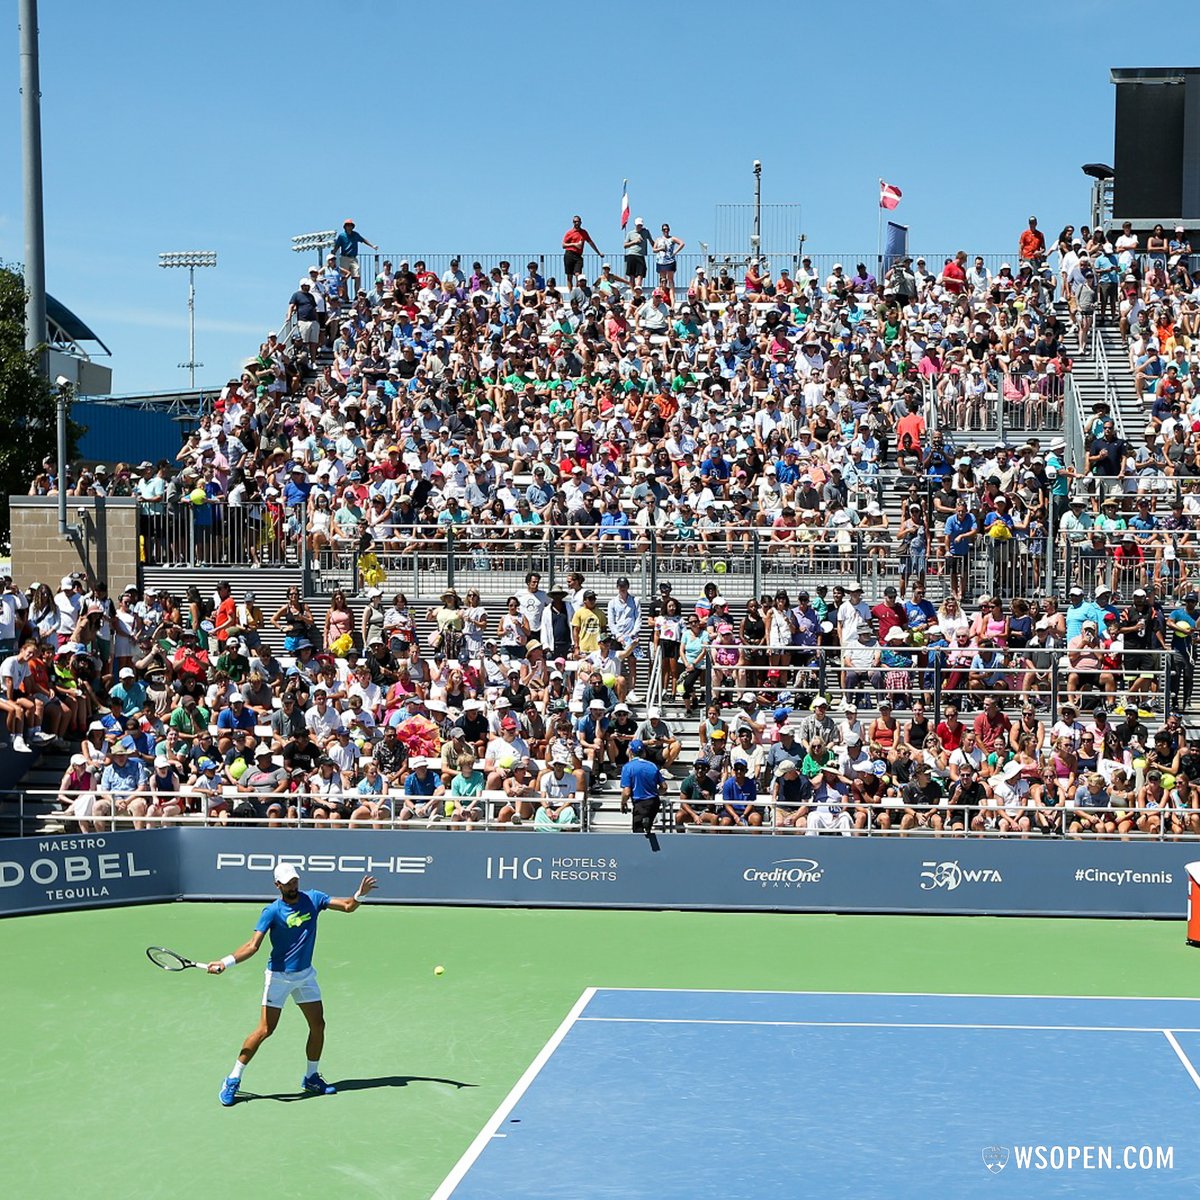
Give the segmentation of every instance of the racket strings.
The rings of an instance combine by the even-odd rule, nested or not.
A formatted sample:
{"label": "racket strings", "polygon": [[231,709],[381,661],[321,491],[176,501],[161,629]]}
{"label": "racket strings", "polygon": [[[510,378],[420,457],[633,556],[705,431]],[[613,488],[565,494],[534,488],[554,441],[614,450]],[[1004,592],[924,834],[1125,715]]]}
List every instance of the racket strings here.
{"label": "racket strings", "polygon": [[190,964],[174,951],[159,947],[152,947],[147,950],[147,955],[154,964],[165,970],[183,970]]}

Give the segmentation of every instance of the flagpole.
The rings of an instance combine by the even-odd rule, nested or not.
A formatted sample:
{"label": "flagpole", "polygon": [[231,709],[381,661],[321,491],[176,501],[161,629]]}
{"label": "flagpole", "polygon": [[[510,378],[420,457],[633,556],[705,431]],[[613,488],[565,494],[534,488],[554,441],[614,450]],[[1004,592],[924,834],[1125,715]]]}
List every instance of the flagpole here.
{"label": "flagpole", "polygon": [[883,210],[882,200],[878,203],[877,226],[877,267],[876,265],[877,279],[881,280],[883,275],[882,256],[882,228],[883,220],[882,216]]}

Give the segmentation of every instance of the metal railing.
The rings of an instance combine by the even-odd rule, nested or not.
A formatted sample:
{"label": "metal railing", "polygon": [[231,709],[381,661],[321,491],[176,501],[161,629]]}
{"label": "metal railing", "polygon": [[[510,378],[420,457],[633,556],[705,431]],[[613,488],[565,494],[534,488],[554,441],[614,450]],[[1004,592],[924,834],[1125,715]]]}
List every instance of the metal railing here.
{"label": "metal railing", "polygon": [[974,387],[971,375],[943,375],[923,380],[926,412],[931,415],[930,427],[948,432],[960,443],[970,433],[995,433],[997,441],[1003,441],[1007,434],[1046,435],[1061,433],[1064,421],[1066,380],[1048,373],[1032,374],[993,372],[982,378],[986,388]]}
{"label": "metal railing", "polygon": [[[749,808],[728,810],[719,783],[709,799],[685,801],[675,790],[663,794],[658,823],[663,831],[688,827],[721,834],[816,835],[842,832],[851,836],[912,835],[987,838],[1056,835],[1079,839],[1135,841],[1200,840],[1200,789],[1174,782],[1148,803],[1143,785],[1138,785],[1129,803],[1118,808],[1111,797],[1104,807],[1086,808],[1073,798],[1053,795],[1051,800],[1021,781],[1009,790],[990,768],[981,775],[988,790],[978,803],[961,804],[951,774],[940,766],[934,773],[944,791],[936,802],[922,801],[901,791],[879,795],[854,784],[863,777],[881,779],[885,788],[891,781],[887,771],[878,772],[869,756],[854,762],[839,761],[833,779],[838,790],[801,801],[781,800],[773,791],[773,781],[766,781],[762,792]],[[579,821],[552,823],[500,821],[490,816],[467,821],[448,813],[440,822],[427,818],[400,822],[394,816],[333,821],[297,816],[280,819],[273,828],[352,829],[365,833],[406,828],[489,831],[583,831]],[[76,828],[81,820],[67,812],[26,813],[26,797],[31,807],[53,797],[48,791],[19,791],[21,836]],[[203,814],[149,817],[146,828],[206,825]],[[136,818],[120,814],[95,822],[103,833],[133,829]],[[214,824],[222,828],[261,827],[269,823],[259,817],[230,817]],[[713,813],[713,823],[678,820],[685,808]],[[494,807],[513,803],[508,794],[491,792],[476,798]],[[606,824],[603,833],[622,832]],[[536,808],[537,797],[527,799]]]}
{"label": "metal railing", "polygon": [[300,561],[300,533],[304,526],[304,509],[289,509],[263,500],[239,506],[229,504],[223,499],[199,499],[204,489],[197,489],[195,502],[185,493],[176,507],[162,502],[154,506],[139,505],[140,562],[144,565],[189,567],[214,566],[265,566],[298,565]]}
{"label": "metal railing", "polygon": [[[725,269],[740,289],[750,259],[765,260],[772,278],[777,279],[784,268],[796,279],[806,260],[822,291],[836,264],[841,264],[846,278],[853,279],[860,261],[881,281],[876,251],[839,253],[828,252],[810,253],[797,247],[765,250],[752,255],[749,249],[688,249],[676,256],[676,288],[684,290],[701,266],[710,280],[716,279]],[[361,284],[369,290],[386,261],[395,269],[404,260],[412,267],[420,260],[441,279],[450,269],[452,259],[459,259],[459,267],[469,282],[476,262],[480,263],[485,275],[504,261],[510,262],[510,275],[518,284],[526,275],[529,262],[537,263],[539,272],[548,280],[553,277],[561,288],[566,284],[562,251],[544,249],[530,253],[369,252],[360,255]],[[623,276],[625,264],[624,234],[613,233],[610,253],[585,252],[582,267],[588,279],[595,282],[607,262],[615,276]],[[915,262],[924,257],[927,270],[937,279],[945,262],[954,258],[956,249],[945,252],[910,252]],[[1010,254],[991,252],[982,255],[986,268],[994,275],[1004,261],[1017,265],[1016,251]],[[654,255],[647,255],[649,285],[655,280]],[[608,236],[600,235],[597,241],[608,241]],[[688,239],[692,248],[702,244]]]}
{"label": "metal railing", "polygon": [[[367,795],[350,788],[323,793],[251,793],[225,787],[212,794],[196,789],[151,793],[145,790],[114,797],[112,804],[98,797],[98,788],[87,791],[30,788],[16,790],[19,836],[46,830],[47,825],[59,825],[88,833],[176,826],[301,828],[399,829],[410,828],[541,829],[550,827],[535,820],[542,801],[541,795],[512,795],[500,789],[486,789],[471,797],[452,796],[447,788],[431,796],[407,795],[403,790]],[[584,830],[588,803],[578,791],[572,803],[577,815],[575,820],[552,823],[555,830]],[[519,806],[534,810],[528,818],[498,817],[504,808]],[[229,811],[243,801],[263,810],[259,815],[238,816]],[[27,808],[58,802],[61,810],[30,813]],[[334,816],[315,817],[312,811],[334,809]],[[167,815],[162,809],[181,808],[182,812]],[[85,802],[77,814],[72,807],[80,800]],[[268,816],[268,809],[281,808],[280,813]],[[95,812],[96,803],[104,804],[104,812]],[[442,777],[442,770],[431,768],[430,773]],[[479,810],[483,816],[466,815]]]}
{"label": "metal railing", "polygon": [[1092,327],[1091,348],[1093,359],[1102,389],[1101,395],[1103,401],[1108,407],[1110,416],[1114,423],[1118,437],[1125,437],[1124,426],[1117,388],[1112,378],[1108,358],[1100,328],[1097,321]]}
{"label": "metal railing", "polygon": [[[1096,706],[1115,707],[1129,702],[1164,717],[1184,709],[1191,657],[1164,650],[1109,649],[1098,641],[1093,654],[1103,665],[1092,668],[1083,665],[1085,652],[1058,641],[1015,649],[973,636],[968,641],[948,643],[934,630],[929,637],[895,644],[867,638],[862,644],[836,645],[827,635],[819,645],[776,649],[768,645],[710,645],[701,676],[704,702],[731,704],[745,691],[753,692],[759,705],[772,708],[778,705],[806,714],[818,697],[825,697],[833,713],[850,705],[869,711],[886,695],[896,713],[910,712],[919,701],[934,724],[942,719],[947,703],[964,713],[982,710],[985,696],[994,696],[1001,710],[1014,711],[1027,701],[1056,721],[1064,704],[1073,704],[1077,712]],[[737,652],[725,666],[719,662],[720,650]]]}
{"label": "metal railing", "polygon": [[[1170,589],[1189,576],[1200,553],[1200,533],[1110,528],[1095,546],[1088,528],[1060,529],[1062,512],[1047,518],[1013,524],[1009,538],[998,538],[982,530],[963,555],[948,552],[943,532],[945,515],[931,510],[933,480],[914,477],[926,516],[924,527],[901,538],[887,527],[828,526],[799,518],[781,525],[700,525],[652,529],[631,525],[608,531],[567,526],[412,529],[375,530],[380,539],[371,548],[377,569],[364,580],[358,539],[304,535],[303,511],[266,506],[231,508],[216,501],[142,516],[142,561],[146,566],[311,565],[314,587],[325,595],[339,589],[353,595],[369,584],[422,597],[475,587],[491,595],[518,591],[528,571],[540,572],[547,587],[561,584],[576,570],[601,587],[627,575],[635,594],[651,599],[665,581],[685,597],[711,583],[730,600],[771,597],[778,588],[794,590],[858,578],[870,589],[922,582],[930,599],[939,602],[950,594],[965,600],[985,592],[1012,598],[1050,591],[1058,580],[1087,583],[1106,575],[1117,590],[1157,582]],[[1138,482],[1160,518],[1189,482],[1164,476]],[[857,496],[855,520],[869,520],[868,506],[882,494],[869,490]],[[1088,510],[1100,507],[1094,479],[1086,477],[1076,490],[1086,496]],[[1137,494],[1120,495],[1114,518],[1136,514]],[[1138,551],[1113,553],[1128,536]]]}

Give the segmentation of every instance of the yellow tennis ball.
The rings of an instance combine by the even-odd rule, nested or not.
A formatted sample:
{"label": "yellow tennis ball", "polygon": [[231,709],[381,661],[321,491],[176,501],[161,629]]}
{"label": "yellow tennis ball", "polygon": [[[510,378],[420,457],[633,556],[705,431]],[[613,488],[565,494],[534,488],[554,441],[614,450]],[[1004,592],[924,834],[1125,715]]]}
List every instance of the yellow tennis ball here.
{"label": "yellow tennis ball", "polygon": [[1133,765],[1135,769],[1144,770],[1147,765],[1147,761],[1144,757],[1133,758]]}
{"label": "yellow tennis ball", "polygon": [[206,503],[208,499],[206,491],[202,488],[196,488],[190,493],[189,498],[190,502],[194,505],[201,505]]}
{"label": "yellow tennis ball", "polygon": [[440,976],[444,974],[445,969],[443,965],[435,966],[434,971],[435,976]]}
{"label": "yellow tennis ball", "polygon": [[1176,780],[1175,775],[1168,773],[1164,773],[1161,778],[1161,783],[1164,789],[1169,789],[1175,786]]}
{"label": "yellow tennis ball", "polygon": [[612,674],[606,674],[602,676],[602,682],[606,688],[611,688],[615,686],[616,682],[616,677]]}
{"label": "yellow tennis ball", "polygon": [[230,775],[235,781],[240,779],[247,769],[249,765],[242,759],[236,759],[230,767]]}

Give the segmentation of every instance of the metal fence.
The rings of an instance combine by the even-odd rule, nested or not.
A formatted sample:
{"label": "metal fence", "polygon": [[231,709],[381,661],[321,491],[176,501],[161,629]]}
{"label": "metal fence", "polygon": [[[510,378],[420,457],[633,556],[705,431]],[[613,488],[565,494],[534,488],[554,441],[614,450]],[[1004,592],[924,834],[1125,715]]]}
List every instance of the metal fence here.
{"label": "metal fence", "polygon": [[376,528],[371,560],[363,559],[358,540],[307,533],[304,510],[262,505],[232,508],[212,500],[159,514],[142,512],[142,563],[148,566],[297,566],[307,569],[316,592],[358,594],[367,585],[433,598],[449,587],[500,596],[519,590],[528,572],[538,572],[547,587],[565,584],[573,571],[611,592],[618,577],[627,576],[636,595],[654,597],[665,582],[684,598],[702,593],[708,583],[731,601],[768,598],[781,588],[793,591],[860,580],[869,594],[895,583],[902,595],[917,582],[936,603],[952,595],[964,602],[985,593],[1009,598],[1107,586],[1126,598],[1138,587],[1157,587],[1164,596],[1200,582],[1200,530],[1163,527],[1177,501],[1194,493],[1196,481],[1158,477],[1135,482],[1139,490],[1100,496],[1106,482],[1089,476],[1076,482],[1085,502],[1081,513],[1067,513],[1064,496],[1030,505],[1028,515],[999,538],[982,529],[965,547],[946,544],[945,515],[934,508],[935,479],[914,476],[911,481],[924,511],[923,523],[900,530],[870,527],[872,504],[882,497],[876,490],[855,499],[857,525],[833,528],[800,515],[764,525],[705,524],[582,530],[573,526],[499,527],[471,532],[463,528]]}
{"label": "metal fence", "polygon": [[143,565],[190,567],[213,566],[267,566],[300,565],[304,545],[301,536],[306,520],[303,508],[290,509],[264,502],[235,506],[220,499],[202,498],[202,488],[193,500],[185,496],[180,506],[153,505],[139,507],[140,559]]}
{"label": "metal fence", "polygon": [[[786,268],[794,278],[807,261],[806,270],[815,275],[822,290],[837,264],[841,264],[847,277],[853,277],[860,262],[879,277],[876,251],[810,253],[797,247],[766,248],[753,257],[747,249],[688,249],[677,255],[676,286],[683,289],[701,266],[711,280],[725,269],[740,287],[751,257],[766,263],[775,279]],[[371,252],[360,255],[361,284],[368,290],[386,262],[394,269],[404,260],[411,267],[420,261],[440,278],[451,269],[452,260],[458,259],[459,268],[469,280],[477,262],[485,273],[507,260],[512,277],[518,282],[525,276],[529,263],[535,263],[540,274],[562,286],[566,284],[562,251],[541,250],[527,253],[507,252],[462,253],[446,252]],[[625,254],[621,235],[611,236],[611,253],[596,254],[589,251],[583,255],[583,271],[590,280],[597,279],[606,263],[618,277],[624,274]],[[938,277],[945,262],[955,258],[956,250],[911,252],[914,259],[924,258],[927,271]],[[1015,248],[1011,254],[991,252],[982,255],[987,269],[994,275],[1003,263],[1017,261]],[[651,281],[654,277],[653,255],[648,260]],[[702,245],[697,240],[686,238],[691,248]],[[606,242],[610,239],[600,235],[597,241]]]}
{"label": "metal fence", "polygon": [[961,443],[966,435],[977,433],[994,433],[997,441],[1003,441],[1007,435],[1048,437],[1062,433],[1066,411],[1068,378],[1052,373],[1043,374],[990,371],[985,374],[956,369],[925,379],[923,385],[925,407],[931,428],[942,430]]}

